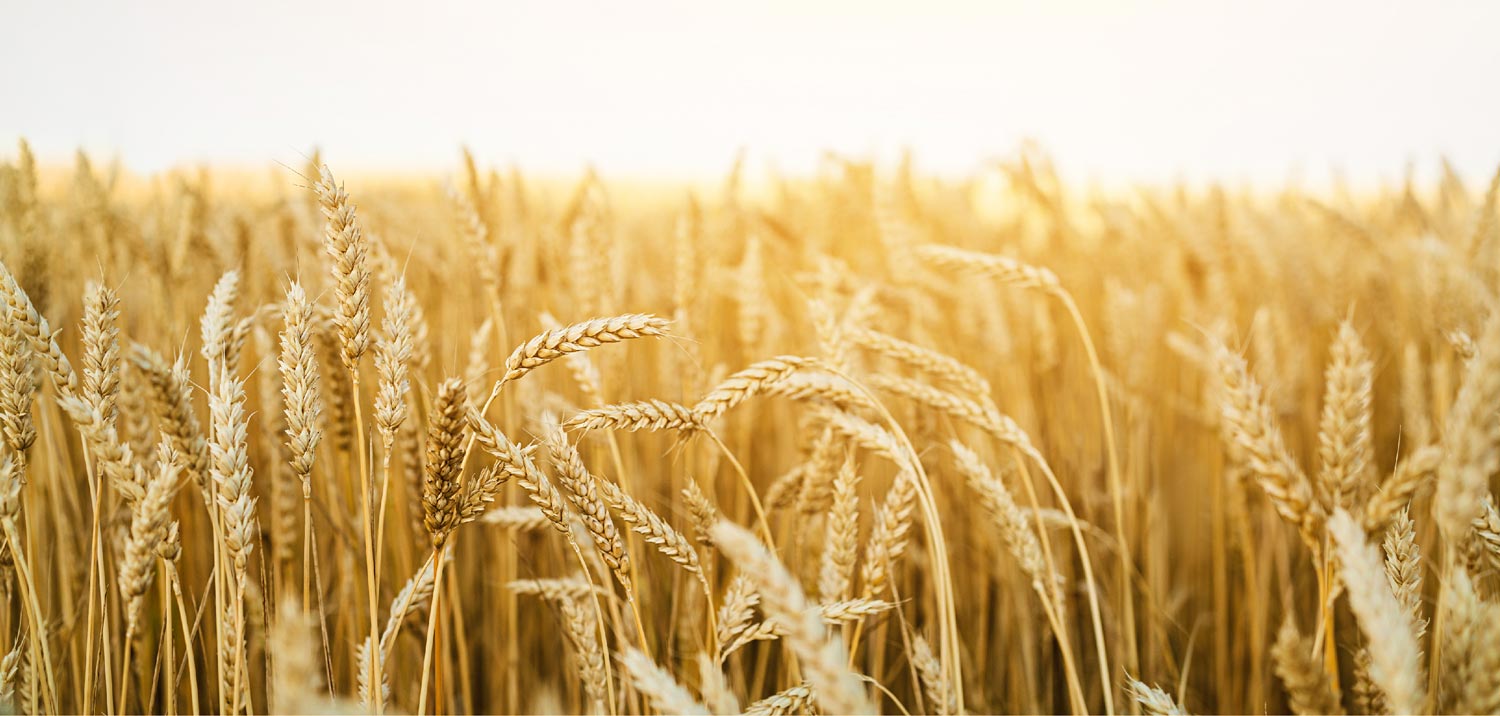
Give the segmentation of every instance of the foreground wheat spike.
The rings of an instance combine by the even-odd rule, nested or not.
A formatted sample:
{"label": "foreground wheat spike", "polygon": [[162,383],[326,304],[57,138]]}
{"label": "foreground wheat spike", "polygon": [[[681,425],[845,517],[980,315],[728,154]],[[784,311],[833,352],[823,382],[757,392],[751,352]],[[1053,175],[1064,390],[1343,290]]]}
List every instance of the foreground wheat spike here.
{"label": "foreground wheat spike", "polygon": [[508,357],[504,365],[505,371],[497,385],[502,385],[518,379],[527,373],[558,358],[602,345],[636,338],[665,335],[671,322],[649,314],[626,314],[604,318],[598,318],[542,332],[519,347]]}
{"label": "foreground wheat spike", "polygon": [[0,290],[4,295],[7,317],[27,338],[49,375],[55,388],[62,397],[73,396],[78,389],[78,379],[69,360],[58,345],[55,334],[45,318],[41,316],[26,293],[20,286],[4,264],[0,262]]}
{"label": "foreground wheat spike", "polygon": [[944,715],[955,714],[959,712],[954,692],[948,685],[940,664],[926,639],[919,634],[912,637],[911,658],[918,672],[929,707],[939,714]]}
{"label": "foreground wheat spike", "polygon": [[1287,449],[1269,403],[1262,396],[1260,387],[1248,374],[1244,359],[1220,343],[1215,343],[1214,352],[1222,387],[1222,415],[1225,438],[1241,452],[1260,485],[1283,518],[1300,529],[1305,542],[1316,552],[1319,548],[1318,525],[1323,519],[1322,509],[1315,501],[1309,481]]}
{"label": "foreground wheat spike", "polygon": [[861,328],[848,329],[847,334],[851,342],[863,348],[874,351],[950,383],[961,394],[985,398],[992,394],[990,384],[979,372],[949,356],[880,332]]}
{"label": "foreground wheat spike", "polygon": [[149,384],[160,428],[172,441],[174,449],[184,462],[184,467],[206,499],[209,493],[204,485],[210,470],[210,453],[207,439],[202,429],[193,406],[191,376],[184,356],[180,356],[172,365],[168,365],[161,356],[147,347],[138,344],[133,347],[131,361],[146,378]]}
{"label": "foreground wheat spike", "polygon": [[623,540],[598,493],[595,477],[589,472],[576,448],[569,443],[565,431],[551,414],[543,416],[544,432],[543,438],[551,455],[555,475],[564,488],[568,499],[572,502],[603,558],[628,595],[632,588],[629,573],[630,564]]}
{"label": "foreground wheat spike", "polygon": [[180,474],[177,458],[169,440],[163,442],[158,449],[158,469],[147,484],[144,496],[134,507],[124,558],[119,576],[120,590],[127,600],[126,611],[127,635],[136,635],[144,600],[155,572],[154,565],[155,557],[167,539],[170,526],[170,504],[176,493]]}
{"label": "foreground wheat spike", "polygon": [[1127,676],[1127,685],[1130,692],[1143,713],[1155,716],[1179,716],[1187,713],[1169,694],[1159,688]]}
{"label": "foreground wheat spike", "polygon": [[1488,479],[1500,469],[1500,426],[1492,418],[1493,406],[1500,402],[1500,312],[1495,312],[1487,320],[1477,346],[1477,355],[1468,365],[1462,385],[1445,422],[1442,438],[1444,457],[1438,475],[1433,503],[1433,514],[1449,544],[1459,544],[1473,518],[1479,514],[1482,501],[1488,489]]}
{"label": "foreground wheat spike", "polygon": [[618,486],[606,480],[597,480],[600,496],[619,514],[622,521],[630,525],[632,530],[644,537],[646,542],[654,545],[659,552],[688,571],[701,577],[702,572],[699,556],[689,540],[657,514],[626,493]]}
{"label": "foreground wheat spike", "polygon": [[463,381],[451,377],[440,386],[434,403],[427,444],[426,471],[423,484],[423,500],[424,522],[434,549],[441,548],[454,528],[458,526],[460,517],[459,512],[460,470],[464,461],[466,424],[467,395]]}
{"label": "foreground wheat spike", "polygon": [[638,402],[611,405],[579,411],[562,424],[566,430],[605,430],[646,431],[675,430],[689,432],[702,428],[701,423],[691,409],[675,403],[652,399]]}
{"label": "foreground wheat spike", "polygon": [[1289,615],[1280,628],[1272,653],[1276,672],[1284,684],[1292,711],[1300,715],[1327,714],[1331,715],[1343,713],[1338,694],[1333,688],[1314,648],[1313,640],[1301,635]]}
{"label": "foreground wheat spike", "polygon": [[875,523],[865,550],[861,578],[863,584],[862,597],[868,599],[882,597],[889,587],[890,579],[896,564],[904,554],[909,540],[909,532],[916,500],[916,475],[909,471],[903,471],[897,475],[875,519]]}
{"label": "foreground wheat spike", "polygon": [[1420,643],[1427,630],[1428,622],[1423,614],[1422,595],[1422,558],[1420,548],[1416,541],[1416,526],[1405,509],[1395,517],[1386,532],[1383,543],[1385,557],[1384,566],[1388,582],[1399,603],[1407,613],[1413,627],[1415,639]]}
{"label": "foreground wheat spike", "polygon": [[314,188],[325,220],[324,231],[326,251],[331,261],[331,271],[335,291],[336,307],[333,320],[339,331],[341,360],[350,373],[357,371],[359,361],[369,347],[370,318],[369,297],[371,272],[368,263],[369,243],[365,237],[353,203],[341,183],[337,182],[325,164],[319,167],[319,176]]}
{"label": "foreground wheat spike", "polygon": [[1329,518],[1328,528],[1337,548],[1340,562],[1340,574],[1347,588],[1350,605],[1368,639],[1371,660],[1370,673],[1372,679],[1383,691],[1391,708],[1397,713],[1418,713],[1423,707],[1425,697],[1418,657],[1419,653],[1414,628],[1409,615],[1397,600],[1385,578],[1378,550],[1366,542],[1365,534],[1356,521],[1340,508]]}
{"label": "foreground wheat spike", "polygon": [[669,674],[642,652],[629,646],[618,656],[634,687],[649,698],[654,708],[664,714],[707,715],[709,711]]}
{"label": "foreground wheat spike", "polygon": [[113,290],[92,281],[86,290],[84,319],[81,333],[84,350],[82,365],[82,391],[84,398],[109,426],[117,424],[121,364],[119,338],[119,298]]}
{"label": "foreground wheat spike", "polygon": [[31,409],[39,387],[33,350],[17,323],[8,315],[0,315],[0,434],[8,451],[23,461],[38,437]]}
{"label": "foreground wheat spike", "polygon": [[956,440],[950,442],[950,448],[954,454],[957,467],[969,485],[978,495],[992,517],[998,521],[1004,541],[1024,574],[1032,580],[1033,587],[1044,600],[1052,599],[1049,595],[1050,585],[1059,583],[1059,575],[1049,575],[1035,531],[1015,501],[1010,492],[973,450]]}
{"label": "foreground wheat spike", "polygon": [[815,702],[816,695],[810,685],[800,684],[784,690],[747,706],[744,712],[747,716],[785,716],[807,712]]}
{"label": "foreground wheat spike", "polygon": [[751,397],[765,391],[770,386],[787,379],[797,371],[816,366],[815,359],[787,355],[759,361],[731,375],[714,388],[693,407],[693,412],[698,422],[709,422]]}
{"label": "foreground wheat spike", "polygon": [[224,273],[216,284],[209,298],[200,322],[201,352],[210,369],[210,381],[216,381],[221,372],[231,369],[230,358],[233,353],[235,325],[233,313],[238,296],[241,276],[237,270],[231,270]]}
{"label": "foreground wheat spike", "polygon": [[1360,499],[1373,458],[1371,431],[1372,374],[1373,368],[1357,332],[1347,320],[1340,324],[1336,337],[1330,349],[1330,359],[1325,378],[1325,396],[1319,431],[1319,454],[1321,466],[1318,485],[1325,505],[1338,505],[1348,509]]}
{"label": "foreground wheat spike", "polygon": [[711,530],[715,544],[758,584],[762,602],[768,613],[787,627],[786,643],[797,656],[808,680],[817,693],[819,706],[828,713],[854,714],[876,712],[858,679],[847,669],[840,638],[828,636],[816,612],[811,609],[801,589],[783,564],[773,556],[750,532],[731,523],[721,521]]}
{"label": "foreground wheat spike", "polygon": [[1445,713],[1492,713],[1500,708],[1500,649],[1494,640],[1496,619],[1500,617],[1500,607],[1479,597],[1469,576],[1462,568],[1454,568],[1442,593],[1443,611],[1446,617],[1441,634],[1442,671],[1439,675],[1439,704]]}
{"label": "foreground wheat spike", "polygon": [[818,591],[821,601],[828,602],[844,599],[850,590],[858,545],[858,486],[859,480],[852,458],[847,458],[834,481],[833,507],[827,522],[825,542],[819,574]]}
{"label": "foreground wheat spike", "polygon": [[386,288],[385,315],[382,324],[383,334],[377,342],[375,363],[380,382],[375,401],[375,423],[380,434],[385,455],[384,460],[388,463],[397,432],[407,415],[406,396],[410,392],[409,367],[414,350],[414,342],[411,323],[416,299],[407,291],[405,277],[398,277]]}
{"label": "foreground wheat spike", "polygon": [[283,381],[282,392],[284,404],[288,445],[291,455],[291,466],[295,475],[302,483],[304,499],[311,496],[310,478],[322,432],[319,424],[322,408],[318,363],[312,344],[314,329],[313,307],[300,284],[294,281],[287,289],[284,313],[284,328],[280,335],[279,367]]}
{"label": "foreground wheat spike", "polygon": [[1412,499],[1431,483],[1443,460],[1441,447],[1429,445],[1417,449],[1398,464],[1394,473],[1366,503],[1363,518],[1364,528],[1371,533],[1382,532],[1394,517],[1409,504]]}

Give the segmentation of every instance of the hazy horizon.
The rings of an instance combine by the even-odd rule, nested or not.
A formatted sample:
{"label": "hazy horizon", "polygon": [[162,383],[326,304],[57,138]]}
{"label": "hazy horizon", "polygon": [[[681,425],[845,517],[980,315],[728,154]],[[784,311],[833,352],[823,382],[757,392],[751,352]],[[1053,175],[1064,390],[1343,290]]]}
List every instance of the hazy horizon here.
{"label": "hazy horizon", "polygon": [[1313,182],[1337,170],[1356,183],[1399,180],[1409,161],[1428,174],[1444,155],[1473,183],[1489,175],[1500,158],[1500,98],[1485,90],[1500,50],[1486,35],[1500,20],[1500,6],[1471,3],[1115,3],[1075,0],[1040,5],[946,1],[919,5],[772,2],[739,8],[666,1],[600,7],[578,2],[469,8],[447,1],[411,8],[387,4],[303,7],[287,2],[218,6],[172,1],[140,6],[65,2],[14,6],[0,36],[0,61],[17,70],[0,77],[0,142],[26,136],[43,160],[66,160],[78,146],[144,172],[188,164],[296,165],[313,145],[346,169],[402,171],[451,168],[463,144],[484,162],[567,176],[592,165],[605,175],[688,180],[718,176],[743,147],[753,166],[806,174],[825,150],[886,160],[911,147],[922,169],[939,173],[969,172],[1033,139],[1072,180],[1110,184],[1209,179],[1272,184],[1297,175]]}

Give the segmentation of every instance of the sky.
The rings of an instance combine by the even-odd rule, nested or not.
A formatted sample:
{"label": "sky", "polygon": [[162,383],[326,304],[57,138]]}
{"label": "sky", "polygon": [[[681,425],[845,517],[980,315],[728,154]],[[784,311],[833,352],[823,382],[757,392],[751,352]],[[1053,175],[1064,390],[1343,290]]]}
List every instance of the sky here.
{"label": "sky", "polygon": [[1263,2],[1054,0],[1050,2],[771,0],[737,3],[677,0],[404,3],[0,0],[0,157],[23,135],[44,159],[67,161],[76,146],[113,157],[140,172],[206,162],[267,166],[277,161],[298,167],[314,144],[335,167],[435,171],[453,167],[463,143],[483,161],[547,173],[575,173],[590,163],[608,176],[705,177],[721,175],[741,147],[755,164],[793,173],[813,171],[824,150],[888,160],[909,146],[921,169],[945,173],[970,172],[1032,140],[1051,154],[1069,179],[1108,183],[1214,179],[1261,183],[1339,173],[1357,180],[1398,180],[1412,161],[1427,171],[1444,154],[1475,184],[1500,165],[1500,2]]}

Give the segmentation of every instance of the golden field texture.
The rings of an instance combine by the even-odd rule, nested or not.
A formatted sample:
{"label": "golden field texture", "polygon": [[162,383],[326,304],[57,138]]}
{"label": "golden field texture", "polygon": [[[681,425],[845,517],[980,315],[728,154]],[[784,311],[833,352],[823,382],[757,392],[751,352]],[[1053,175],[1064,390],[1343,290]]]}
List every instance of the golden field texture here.
{"label": "golden field texture", "polygon": [[1500,523],[1491,489],[1500,467],[1500,240],[1495,187],[1468,186],[1446,168],[1434,184],[1318,194],[1187,187],[1108,194],[1071,189],[1032,151],[961,183],[831,157],[818,175],[747,190],[736,172],[695,194],[587,177],[568,187],[462,161],[448,177],[345,177],[317,160],[256,175],[192,171],[142,178],[88,163],[38,172],[24,144],[0,173],[0,456],[0,697],[15,711],[50,713],[322,712],[851,713],[1496,712],[1500,702]]}

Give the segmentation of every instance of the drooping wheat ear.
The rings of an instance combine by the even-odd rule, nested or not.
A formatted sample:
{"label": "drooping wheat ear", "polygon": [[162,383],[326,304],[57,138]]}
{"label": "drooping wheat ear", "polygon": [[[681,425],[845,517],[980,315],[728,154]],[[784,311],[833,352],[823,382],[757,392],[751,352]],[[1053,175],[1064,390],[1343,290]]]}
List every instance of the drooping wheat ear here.
{"label": "drooping wheat ear", "polygon": [[94,282],[89,282],[84,301],[84,315],[81,332],[83,348],[82,375],[82,395],[108,425],[117,425],[121,366],[118,323],[119,313],[118,309],[119,299],[113,290]]}
{"label": "drooping wheat ear", "polygon": [[875,523],[865,550],[861,573],[862,589],[861,598],[869,599],[882,596],[888,588],[893,569],[905,552],[909,541],[909,533],[917,494],[916,475],[910,471],[902,470],[896,477],[875,518]]}
{"label": "drooping wheat ear", "polygon": [[295,281],[288,287],[284,311],[284,328],[280,335],[280,350],[278,365],[281,373],[287,437],[293,472],[301,482],[304,497],[310,496],[311,485],[310,478],[322,432],[319,422],[322,406],[318,361],[312,345],[314,333],[314,309],[301,285]]}
{"label": "drooping wheat ear", "polygon": [[37,381],[33,351],[19,325],[8,315],[0,316],[0,434],[11,454],[24,463],[27,453],[36,440],[37,434],[32,415],[32,407],[39,385]]}
{"label": "drooping wheat ear", "polygon": [[1221,342],[1215,342],[1213,349],[1222,384],[1221,398],[1222,424],[1226,440],[1239,450],[1279,514],[1298,528],[1304,540],[1315,553],[1321,548],[1318,525],[1324,520],[1322,508],[1315,502],[1309,481],[1287,449],[1270,405],[1263,396],[1259,385],[1249,376],[1244,359]]}
{"label": "drooping wheat ear", "polygon": [[165,440],[158,446],[158,470],[147,484],[144,496],[134,507],[119,578],[120,590],[126,601],[127,635],[135,635],[144,599],[155,573],[154,560],[168,536],[171,502],[176,493],[180,471],[177,458],[169,440]]}
{"label": "drooping wheat ear", "polygon": [[605,652],[598,640],[599,629],[594,610],[584,608],[575,598],[565,597],[555,600],[561,614],[564,631],[574,649],[574,657],[580,681],[583,685],[592,713],[604,713],[607,694]]}
{"label": "drooping wheat ear", "polygon": [[326,694],[318,657],[318,646],[313,637],[315,626],[294,598],[283,598],[280,602],[270,635],[268,650],[274,655],[272,683],[269,690],[271,698],[270,707],[273,713],[331,713],[335,706]]}
{"label": "drooping wheat ear", "polygon": [[396,434],[407,413],[406,397],[411,388],[409,381],[409,365],[414,349],[411,321],[415,300],[406,287],[405,277],[398,277],[387,287],[384,304],[385,314],[382,324],[382,334],[377,343],[375,361],[379,383],[375,399],[375,423],[381,437],[386,461],[389,461]]}
{"label": "drooping wheat ear", "polygon": [[1338,693],[1331,684],[1315,649],[1313,640],[1300,634],[1292,618],[1289,614],[1279,630],[1276,642],[1271,651],[1277,675],[1281,678],[1287,693],[1289,705],[1294,713],[1301,715],[1343,714]]}
{"label": "drooping wheat ear", "polygon": [[979,372],[949,356],[916,344],[876,331],[860,328],[851,328],[845,333],[853,343],[863,348],[879,353],[948,383],[962,394],[985,398],[991,395],[991,386]]}
{"label": "drooping wheat ear", "polygon": [[1317,488],[1326,507],[1337,505],[1349,509],[1356,504],[1363,504],[1373,459],[1371,431],[1372,366],[1358,333],[1346,319],[1339,326],[1336,338],[1330,348],[1330,357],[1325,376],[1325,395],[1319,430],[1319,455],[1321,464]]}
{"label": "drooping wheat ear", "polygon": [[815,366],[819,363],[813,358],[785,355],[757,362],[731,375],[717,385],[692,408],[699,422],[706,423],[718,417],[747,399],[765,391],[770,385],[785,380],[797,371]]}
{"label": "drooping wheat ear", "polygon": [[1366,636],[1371,658],[1370,673],[1372,680],[1385,694],[1391,709],[1396,713],[1417,713],[1425,705],[1419,658],[1420,652],[1411,619],[1393,593],[1386,579],[1378,550],[1366,542],[1365,534],[1359,524],[1342,509],[1337,509],[1326,525],[1338,550],[1341,576],[1347,589],[1350,606]]}
{"label": "drooping wheat ear", "polygon": [[676,403],[652,399],[644,401],[614,404],[580,411],[568,419],[562,426],[568,431],[604,429],[605,430],[646,431],[675,430],[689,432],[701,429],[702,425],[691,409]]}
{"label": "drooping wheat ear", "polygon": [[539,578],[515,580],[507,583],[506,587],[518,595],[536,595],[554,601],[566,599],[590,599],[596,596],[608,598],[612,596],[604,587],[591,584],[581,576],[574,576],[563,578]]}
{"label": "drooping wheat ear", "polygon": [[915,247],[915,255],[921,260],[940,269],[981,275],[1026,288],[1033,288],[1048,292],[1057,292],[1062,289],[1058,278],[1051,270],[1026,264],[1006,256],[970,251],[942,245],[930,244]]}
{"label": "drooping wheat ear", "polygon": [[1415,524],[1404,508],[1395,517],[1386,531],[1383,543],[1385,572],[1391,589],[1399,603],[1406,612],[1412,625],[1414,636],[1419,645],[1427,630],[1428,621],[1422,614],[1422,560],[1420,547],[1417,543]]}
{"label": "drooping wheat ear", "polygon": [[1021,510],[1004,484],[979,457],[976,453],[960,442],[950,440],[950,448],[954,454],[956,465],[970,487],[979,497],[984,506],[999,524],[1004,541],[1023,573],[1032,580],[1032,586],[1046,600],[1052,585],[1060,581],[1060,575],[1049,575],[1043,559],[1039,541],[1030,521]]}
{"label": "drooping wheat ear", "polygon": [[1497,509],[1493,496],[1488,494],[1484,500],[1481,513],[1474,520],[1471,525],[1471,537],[1463,546],[1463,556],[1466,565],[1476,579],[1481,579],[1489,574],[1500,571],[1500,509]]}
{"label": "drooping wheat ear", "polygon": [[626,493],[615,483],[602,479],[596,481],[600,494],[606,502],[632,530],[644,537],[645,541],[656,546],[659,552],[688,571],[701,576],[701,568],[699,556],[689,540],[657,514]]}
{"label": "drooping wheat ear", "polygon": [[377,708],[372,699],[374,695],[371,686],[371,680],[375,671],[371,664],[371,659],[381,660],[382,664],[380,671],[382,680],[380,691],[380,709],[384,709],[389,703],[391,691],[389,683],[389,671],[383,667],[383,659],[371,636],[366,635],[357,647],[355,653],[357,680],[357,690],[360,706],[367,712],[373,711]]}
{"label": "drooping wheat ear", "polygon": [[833,493],[833,505],[828,517],[824,549],[820,566],[818,589],[820,599],[825,603],[847,598],[857,557],[858,543],[858,489],[859,480],[852,457],[847,457],[834,480]]}
{"label": "drooping wheat ear", "polygon": [[212,384],[217,385],[220,373],[230,369],[230,358],[235,340],[235,321],[233,313],[239,291],[240,273],[235,269],[224,273],[216,283],[200,320],[201,354],[209,365]]}
{"label": "drooping wheat ear", "polygon": [[715,636],[720,653],[724,653],[724,647],[728,646],[738,634],[742,633],[749,625],[755,606],[759,604],[760,598],[749,576],[741,570],[733,577],[722,598],[717,615]]}
{"label": "drooping wheat ear", "polygon": [[1438,475],[1433,505],[1434,515],[1445,538],[1450,545],[1460,545],[1488,490],[1489,478],[1500,469],[1500,424],[1493,419],[1493,407],[1500,402],[1500,312],[1494,312],[1487,320],[1477,347],[1478,354],[1465,371],[1464,381],[1444,423],[1442,442],[1445,453]]}
{"label": "drooping wheat ear", "polygon": [[525,532],[539,530],[549,525],[550,521],[540,509],[535,507],[521,507],[501,506],[488,511],[479,519],[482,523],[507,529]]}
{"label": "drooping wheat ear", "polygon": [[1005,426],[1001,415],[993,406],[970,400],[907,378],[882,374],[865,377],[866,383],[872,388],[901,396],[956,419],[967,422],[989,433],[998,440],[1010,442],[1012,438]]}
{"label": "drooping wheat ear", "polygon": [[210,446],[213,463],[211,471],[215,484],[219,506],[222,510],[225,546],[234,561],[235,568],[242,581],[247,573],[249,558],[256,540],[255,498],[251,493],[252,472],[248,459],[248,420],[244,407],[243,382],[225,373],[209,398],[213,437]]}
{"label": "drooping wheat ear", "polygon": [[1417,449],[1398,464],[1392,476],[1368,499],[1363,514],[1363,524],[1368,533],[1382,532],[1397,513],[1406,508],[1413,498],[1430,485],[1444,457],[1440,447],[1429,445]]}
{"label": "drooping wheat ear", "polygon": [[[602,381],[599,371],[586,353],[581,352],[571,354],[564,357],[565,364],[584,399],[584,405],[596,407],[605,404],[602,395]],[[543,311],[539,317],[544,329],[549,330],[561,328],[562,324],[548,312]]]}
{"label": "drooping wheat ear", "polygon": [[429,558],[404,585],[392,600],[387,620],[381,632],[380,646],[387,659],[394,647],[396,637],[408,616],[419,613],[426,608],[434,590],[437,562],[436,558]]}
{"label": "drooping wheat ear", "polygon": [[788,716],[792,714],[809,713],[817,695],[809,684],[801,684],[789,688],[750,704],[744,711],[745,716]]}
{"label": "drooping wheat ear", "polygon": [[370,318],[369,297],[371,272],[368,263],[369,246],[356,215],[356,208],[341,183],[336,182],[328,167],[319,166],[319,179],[314,188],[325,220],[324,232],[326,250],[331,259],[331,269],[337,304],[333,319],[339,331],[342,362],[350,373],[356,371],[360,359],[369,347]]}
{"label": "drooping wheat ear", "polygon": [[550,454],[554,473],[592,538],[600,554],[628,595],[631,591],[630,564],[624,541],[599,494],[594,476],[588,470],[576,448],[569,443],[565,431],[550,413],[543,416],[543,439]]}
{"label": "drooping wheat ear", "polygon": [[817,693],[819,706],[827,713],[848,714],[875,713],[875,708],[864,691],[859,680],[845,665],[846,656],[840,637],[828,634],[816,610],[811,608],[795,578],[750,532],[729,522],[721,521],[712,530],[713,541],[757,584],[766,613],[788,629],[784,640],[798,658],[804,674]]}
{"label": "drooping wheat ear", "polygon": [[1172,696],[1161,689],[1143,682],[1127,675],[1126,680],[1127,689],[1143,713],[1152,716],[1177,716],[1189,713],[1174,701]]}
{"label": "drooping wheat ear", "polygon": [[837,433],[851,440],[863,448],[880,455],[903,469],[914,470],[913,456],[901,446],[900,442],[886,429],[861,418],[840,410],[825,409],[819,411],[818,416]]}
{"label": "drooping wheat ear", "polygon": [[468,420],[475,433],[476,442],[481,448],[495,457],[507,479],[515,479],[523,488],[552,525],[571,542],[573,538],[571,528],[571,511],[562,495],[547,477],[535,464],[531,456],[536,448],[535,444],[524,448],[512,442],[502,433],[474,410],[470,410]]}
{"label": "drooping wheat ear", "polygon": [[15,645],[0,661],[0,703],[4,703],[18,713],[22,713],[32,704],[37,703],[38,687],[38,672],[33,670],[30,658],[30,643],[26,631],[22,629],[18,631]]}
{"label": "drooping wheat ear", "polygon": [[699,691],[707,705],[716,714],[737,714],[741,712],[739,701],[729,686],[719,664],[707,653],[699,652],[696,658],[699,674]]}
{"label": "drooping wheat ear", "polygon": [[1495,713],[1500,707],[1500,648],[1494,640],[1494,626],[1500,615],[1500,607],[1480,598],[1467,572],[1460,567],[1454,567],[1442,591],[1442,598],[1441,671],[1439,677],[1439,706],[1442,713]]}
{"label": "drooping wheat ear", "polygon": [[918,673],[929,708],[935,713],[945,716],[959,712],[954,691],[950,688],[939,661],[935,656],[928,641],[919,633],[912,636],[910,658]]}
{"label": "drooping wheat ear", "polygon": [[8,320],[24,334],[51,377],[54,387],[61,396],[72,396],[78,391],[78,379],[70,362],[57,343],[55,334],[45,318],[41,316],[28,296],[5,265],[0,262],[0,290],[4,295]]}
{"label": "drooping wheat ear", "polygon": [[720,518],[719,512],[713,503],[703,492],[696,480],[690,478],[682,492],[693,526],[693,537],[700,544],[711,544],[709,530]]}
{"label": "drooping wheat ear", "polygon": [[672,675],[660,667],[647,655],[635,648],[626,646],[619,659],[635,688],[649,699],[656,710],[664,714],[701,715],[706,716],[709,712],[686,688],[680,685]]}
{"label": "drooping wheat ear", "polygon": [[467,394],[463,380],[451,378],[441,384],[434,402],[426,449],[426,469],[423,485],[424,524],[434,549],[440,549],[453,529],[459,525],[459,510],[460,474],[465,454]]}
{"label": "drooping wheat ear", "polygon": [[58,404],[69,416],[78,427],[98,463],[98,468],[125,501],[127,506],[132,506],[144,496],[145,472],[135,462],[130,446],[121,441],[114,426],[107,423],[102,415],[83,399],[75,396],[65,395],[58,398]]}
{"label": "drooping wheat ear", "polygon": [[185,356],[180,356],[171,366],[157,353],[140,344],[133,344],[131,360],[146,378],[155,408],[160,429],[172,440],[173,447],[183,461],[185,470],[206,497],[205,483],[210,469],[208,442],[202,430],[192,403],[192,383]]}
{"label": "drooping wheat ear", "polygon": [[799,401],[818,401],[845,410],[874,410],[875,406],[866,394],[858,390],[848,381],[840,377],[818,374],[795,373],[785,379],[768,384],[765,388],[766,395],[780,396]]}
{"label": "drooping wheat ear", "polygon": [[504,376],[499,380],[500,385],[516,380],[533,370],[560,357],[606,344],[644,337],[665,335],[670,321],[648,314],[626,314],[604,318],[597,318],[556,329],[544,331],[517,348],[506,360]]}

